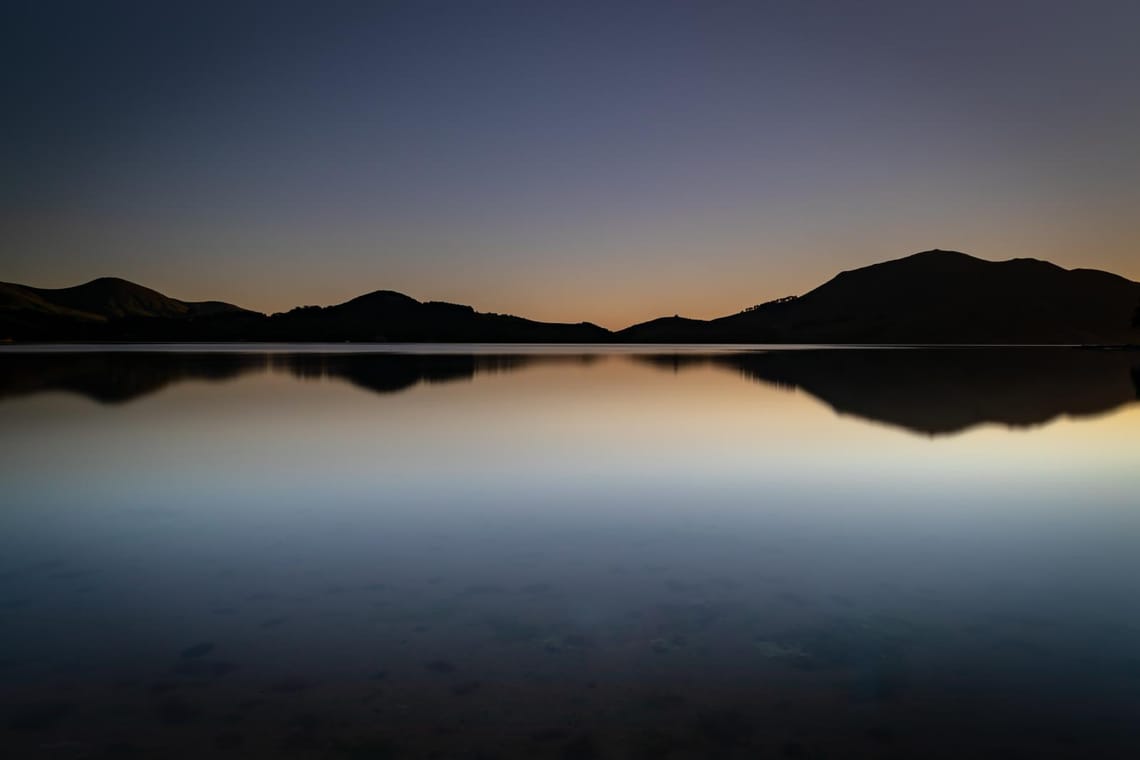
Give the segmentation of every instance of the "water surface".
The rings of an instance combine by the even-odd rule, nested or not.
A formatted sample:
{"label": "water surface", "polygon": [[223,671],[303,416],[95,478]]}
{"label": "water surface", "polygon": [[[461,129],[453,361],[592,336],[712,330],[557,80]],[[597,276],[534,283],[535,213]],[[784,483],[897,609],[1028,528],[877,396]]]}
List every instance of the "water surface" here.
{"label": "water surface", "polygon": [[1136,757],[1140,747],[1140,353],[1067,349],[742,349],[738,347],[200,347],[0,351],[0,742],[26,757]]}

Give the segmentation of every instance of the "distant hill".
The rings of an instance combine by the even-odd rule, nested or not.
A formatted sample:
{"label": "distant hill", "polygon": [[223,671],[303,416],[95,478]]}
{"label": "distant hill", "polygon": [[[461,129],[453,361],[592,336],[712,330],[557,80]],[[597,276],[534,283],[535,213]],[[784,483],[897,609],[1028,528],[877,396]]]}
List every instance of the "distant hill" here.
{"label": "distant hill", "polygon": [[393,291],[376,291],[330,307],[307,306],[268,316],[222,302],[184,302],[120,278],[101,278],[73,288],[45,289],[0,282],[0,338],[24,341],[92,341],[221,340],[263,341],[530,342],[586,343],[611,341],[612,332],[591,323],[567,324],[538,322],[514,316],[478,312],[469,306],[438,302],[422,302]]}
{"label": "distant hill", "polygon": [[635,325],[615,333],[623,342],[634,343],[646,342],[648,343],[661,342],[661,336],[668,336],[667,342],[687,343],[692,342],[709,342],[711,332],[711,323],[707,321],[675,316],[659,318]]}
{"label": "distant hill", "polygon": [[653,320],[616,333],[619,339],[647,342],[874,343],[1024,343],[1063,344],[1136,342],[1140,336],[1133,319],[1140,302],[1140,284],[1110,273],[1084,269],[1067,270],[1047,262],[1031,259],[990,262],[957,252],[933,250],[843,273],[801,297],[778,301],[715,320]]}
{"label": "distant hill", "polygon": [[[187,323],[262,316],[231,304],[216,301],[194,302],[182,301],[120,278],[104,277],[77,286],[59,289],[38,288],[12,283],[0,283],[0,337],[35,340],[132,338],[138,326],[147,325],[157,328],[158,338],[176,322]],[[149,336],[149,331],[143,329],[142,336]]]}
{"label": "distant hill", "polygon": [[168,297],[156,291],[119,278],[103,277],[75,287],[56,289],[35,288],[11,283],[0,283],[0,310],[26,310],[90,321],[102,321],[132,317],[159,318],[175,318],[247,311],[236,306],[218,301],[187,302]]}
{"label": "distant hill", "polygon": [[398,292],[382,290],[363,295],[341,304],[327,307],[302,307],[270,317],[263,332],[264,339],[294,341],[324,341],[328,340],[420,342],[574,342],[579,343],[608,342],[612,335],[608,330],[587,322],[572,324],[538,322],[514,316],[478,312],[470,306],[439,302],[421,302]]}
{"label": "distant hill", "polygon": [[52,290],[0,282],[0,340],[37,341],[109,340],[140,341],[311,341],[631,343],[671,343],[1058,344],[1119,344],[1140,342],[1140,284],[1110,273],[1084,269],[1068,270],[1033,258],[991,263],[959,252],[933,250],[843,273],[802,296],[781,299],[710,321],[667,316],[614,332],[587,322],[572,324],[540,322],[503,314],[479,312],[469,306],[434,301],[422,302],[395,291],[378,290],[330,307],[306,306],[268,316],[220,302],[184,302],[119,278],[102,278],[76,287]]}

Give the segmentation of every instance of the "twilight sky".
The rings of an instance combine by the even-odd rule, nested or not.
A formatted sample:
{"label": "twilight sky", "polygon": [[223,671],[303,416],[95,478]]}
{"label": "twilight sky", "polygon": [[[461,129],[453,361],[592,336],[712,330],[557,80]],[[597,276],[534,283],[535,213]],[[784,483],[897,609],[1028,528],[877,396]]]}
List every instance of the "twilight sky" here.
{"label": "twilight sky", "polygon": [[338,302],[377,288],[548,320],[590,320],[614,328],[667,313],[709,318],[815,286],[836,272],[929,248],[953,248],[991,259],[1027,256],[1140,276],[1140,1],[1114,1],[666,2],[317,2],[9,0],[0,11],[0,280],[57,288],[104,275],[118,275],[187,300],[216,298],[267,311]]}

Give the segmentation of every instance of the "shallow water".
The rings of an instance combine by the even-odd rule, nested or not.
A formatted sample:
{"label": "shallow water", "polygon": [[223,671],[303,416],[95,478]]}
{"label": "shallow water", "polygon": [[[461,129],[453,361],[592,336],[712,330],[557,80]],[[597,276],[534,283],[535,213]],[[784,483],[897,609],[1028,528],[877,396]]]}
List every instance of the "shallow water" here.
{"label": "shallow water", "polygon": [[803,757],[1137,757],[1140,746],[1140,353],[1064,349],[765,350],[728,347],[428,347],[260,346],[0,352],[0,742],[21,757]]}

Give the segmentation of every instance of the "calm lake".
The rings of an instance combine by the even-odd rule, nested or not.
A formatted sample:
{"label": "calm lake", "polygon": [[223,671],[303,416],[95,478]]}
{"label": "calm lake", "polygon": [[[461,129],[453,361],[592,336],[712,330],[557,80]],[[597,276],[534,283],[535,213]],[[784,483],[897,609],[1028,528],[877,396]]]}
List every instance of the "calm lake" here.
{"label": "calm lake", "polygon": [[220,757],[439,758],[1136,758],[1140,742],[1140,352],[1064,349],[787,349],[687,347],[194,346],[0,351],[0,743],[12,758]]}

